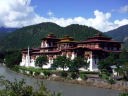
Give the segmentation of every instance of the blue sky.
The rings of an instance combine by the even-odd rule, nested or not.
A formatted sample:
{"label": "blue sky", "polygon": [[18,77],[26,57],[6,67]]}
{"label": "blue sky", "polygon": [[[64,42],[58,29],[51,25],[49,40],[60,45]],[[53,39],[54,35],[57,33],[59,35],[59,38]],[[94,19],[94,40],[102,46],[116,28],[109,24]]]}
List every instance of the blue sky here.
{"label": "blue sky", "polygon": [[103,32],[104,32],[117,28],[126,24],[128,24],[128,0],[13,0],[13,3],[12,0],[0,0],[0,26],[11,27],[21,27],[36,24],[44,22],[52,22],[57,24],[63,27],[67,26],[71,24],[77,24],[89,26],[93,27]]}
{"label": "blue sky", "polygon": [[47,14],[45,14],[49,11],[53,12],[56,17],[61,17],[68,18],[80,16],[88,18],[93,17],[94,17],[93,12],[95,10],[99,10],[103,12],[111,12],[113,16],[111,19],[113,20],[117,19],[121,19],[126,18],[128,17],[128,13],[119,14],[121,13],[119,12],[118,12],[120,8],[126,5],[128,5],[128,0],[32,0],[31,3],[32,6],[35,6],[35,11],[39,14],[43,16],[47,17]]}

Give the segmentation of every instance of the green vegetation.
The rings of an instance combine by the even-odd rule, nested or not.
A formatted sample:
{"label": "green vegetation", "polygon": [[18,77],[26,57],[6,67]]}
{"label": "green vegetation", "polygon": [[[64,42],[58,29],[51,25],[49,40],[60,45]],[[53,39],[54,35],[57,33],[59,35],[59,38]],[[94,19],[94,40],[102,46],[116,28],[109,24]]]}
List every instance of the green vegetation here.
{"label": "green vegetation", "polygon": [[15,79],[15,82],[10,82],[9,80],[5,80],[5,79],[1,77],[0,80],[0,84],[2,87],[2,89],[0,89],[0,96],[61,96],[61,95],[59,92],[58,94],[52,93],[49,91],[47,89],[44,85],[43,83],[40,83],[38,91],[34,90],[35,89],[31,86],[26,84],[24,80],[19,80],[19,81]]}
{"label": "green vegetation", "polygon": [[76,79],[80,76],[75,72],[71,72],[70,76],[72,79]]}
{"label": "green vegetation", "polygon": [[88,61],[81,57],[77,57],[72,60],[71,61],[71,62],[68,67],[69,67],[69,71],[72,72],[77,72],[79,75],[79,68],[85,67],[86,69],[88,67],[89,63],[87,62]]}
{"label": "green vegetation", "polygon": [[111,85],[116,83],[114,79],[110,78],[108,80],[109,85],[110,83]]}
{"label": "green vegetation", "polygon": [[[54,70],[44,69],[40,68],[28,67],[19,66],[15,66],[13,69],[14,71],[23,73],[24,74],[33,76],[37,76],[41,74],[42,72],[44,75],[45,76],[50,76],[52,72],[53,73],[58,72]],[[27,74],[27,72],[28,72],[28,73]]]}
{"label": "green vegetation", "polygon": [[68,74],[68,72],[62,71],[61,73],[61,77],[67,78]]}
{"label": "green vegetation", "polygon": [[128,96],[128,93],[122,93],[118,96]]}
{"label": "green vegetation", "polygon": [[49,77],[52,73],[50,70],[48,71],[49,70],[45,71],[47,70],[43,71],[43,72],[45,76]]}
{"label": "green vegetation", "polygon": [[81,79],[86,80],[88,79],[87,75],[82,73],[80,75]]}
{"label": "green vegetation", "polygon": [[[86,59],[79,57],[74,58],[76,59],[71,60],[68,58],[65,57],[67,56],[59,56],[55,59],[54,60],[52,66],[54,68],[62,68],[63,70],[65,72],[61,72],[61,76],[63,77],[67,77],[68,75],[69,72],[70,73],[70,77],[73,79],[76,79],[79,75],[79,68],[85,67],[86,68],[87,68],[89,64],[90,63],[86,61],[88,60],[84,60]],[[68,73],[67,72],[66,73],[64,69],[66,69],[67,67],[68,71],[67,69]]]}
{"label": "green vegetation", "polygon": [[110,53],[110,55],[106,58],[100,61],[98,65],[98,68],[102,71],[103,70],[104,71],[105,70],[110,73],[112,73],[111,70],[111,68],[109,68],[113,65],[116,65],[117,61],[117,59],[116,61],[117,57],[116,54]]}
{"label": "green vegetation", "polygon": [[17,28],[10,28],[0,27],[0,42],[4,37],[5,39],[5,35],[6,36],[11,32],[15,31]]}
{"label": "green vegetation", "polygon": [[[127,79],[128,81],[128,54],[126,50],[124,49],[120,55],[119,58],[119,63],[117,67],[118,69],[116,70],[120,72],[118,73],[121,73],[126,81]],[[120,68],[120,66],[121,66],[121,67]]]}
{"label": "green vegetation", "polygon": [[47,37],[47,34],[52,32],[53,33],[59,38],[63,37],[64,35],[68,35],[73,37],[74,39],[79,40],[83,40],[87,39],[87,38],[92,36],[99,32],[99,31],[90,27],[85,26],[76,24],[70,25],[66,27],[61,27],[53,23],[40,23],[42,24],[33,25],[21,28],[22,29],[18,29],[14,32],[10,33],[7,35],[1,40],[0,41],[0,51],[7,50],[5,51],[10,50],[15,50],[25,48],[27,48],[29,44],[30,47],[39,47],[41,42],[41,39],[45,37],[46,35]]}
{"label": "green vegetation", "polygon": [[37,56],[36,63],[35,61],[36,66],[43,68],[43,65],[47,65],[48,60],[47,56],[39,56],[38,58]]}
{"label": "green vegetation", "polygon": [[53,60],[53,62],[52,67],[56,69],[57,68],[62,68],[64,72],[64,69],[68,68],[69,62],[70,64],[70,59],[68,58],[65,57],[67,56],[58,56],[57,58]]}
{"label": "green vegetation", "polygon": [[[65,71],[61,70],[57,70],[45,69],[39,68],[27,67],[19,66],[15,66],[13,69],[14,71],[22,73],[29,76],[35,76],[35,77],[39,76],[41,78],[48,78],[54,74],[54,75],[67,79],[75,79],[79,77],[84,80],[87,80],[88,78],[86,74],[86,72],[81,72],[80,70],[79,74],[76,72]],[[87,74],[97,74],[95,73],[89,72],[91,73],[87,72]]]}
{"label": "green vegetation", "polygon": [[81,70],[79,74],[75,72],[64,71],[60,70],[51,70],[38,68],[27,67],[29,68],[25,67],[17,66],[16,67],[15,69],[17,70],[13,70],[19,72],[20,72],[26,75],[31,76],[39,76],[41,78],[48,78],[54,74],[54,75],[67,79],[75,79],[79,77],[84,80],[87,80],[88,79],[88,75],[87,77],[86,73],[89,74],[98,74],[96,73],[92,72],[94,73],[90,72],[91,73],[87,72],[81,72]]}
{"label": "green vegetation", "polygon": [[123,51],[119,54],[121,55],[114,54],[110,54],[107,58],[100,61],[98,65],[99,68],[101,72],[101,75],[100,76],[104,78],[104,76],[108,78],[110,75],[111,77],[112,71],[112,70],[111,66],[115,66],[116,68],[115,69],[117,73],[118,77],[120,74],[124,80],[128,80],[128,61],[127,57],[128,59],[128,54],[126,50],[121,50]]}
{"label": "green vegetation", "polygon": [[19,51],[14,51],[10,52],[7,52],[9,53],[5,55],[5,63],[7,67],[11,68],[15,66],[15,65],[19,65],[19,64],[21,61],[21,52]]}
{"label": "green vegetation", "polygon": [[68,70],[71,72],[78,72],[79,74],[79,68],[83,67],[87,68],[89,64],[90,63],[86,62],[88,61],[80,57],[76,57],[75,59],[71,60],[68,58],[65,57],[67,56],[59,56],[55,59],[54,60],[52,66],[54,68],[62,68],[64,72],[65,67],[66,68],[70,68]]}

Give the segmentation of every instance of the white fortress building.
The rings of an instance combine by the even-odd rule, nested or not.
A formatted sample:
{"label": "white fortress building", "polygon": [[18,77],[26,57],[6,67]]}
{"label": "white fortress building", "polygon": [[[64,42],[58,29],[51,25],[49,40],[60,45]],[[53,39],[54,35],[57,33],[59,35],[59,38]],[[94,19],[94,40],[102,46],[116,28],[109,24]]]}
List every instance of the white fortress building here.
{"label": "white fortress building", "polygon": [[64,38],[55,38],[57,37],[53,34],[48,34],[48,36],[47,37],[42,39],[41,45],[40,48],[27,49],[23,49],[22,52],[22,63],[21,61],[20,66],[32,67],[36,67],[35,64],[36,58],[39,56],[44,55],[48,57],[49,63],[48,61],[47,65],[44,65],[43,68],[51,68],[51,65],[53,61],[56,57],[60,55],[63,56],[63,55],[73,60],[74,58],[78,56],[88,59],[89,63],[89,67],[87,69],[81,68],[80,70],[98,71],[97,64],[99,61],[100,60],[106,58],[109,54],[111,52],[116,53],[120,53],[121,51],[121,42],[118,42],[111,39],[113,38],[106,37],[99,33],[93,37],[87,39],[87,40],[80,42],[74,41],[74,39],[73,38],[68,36],[64,36]]}

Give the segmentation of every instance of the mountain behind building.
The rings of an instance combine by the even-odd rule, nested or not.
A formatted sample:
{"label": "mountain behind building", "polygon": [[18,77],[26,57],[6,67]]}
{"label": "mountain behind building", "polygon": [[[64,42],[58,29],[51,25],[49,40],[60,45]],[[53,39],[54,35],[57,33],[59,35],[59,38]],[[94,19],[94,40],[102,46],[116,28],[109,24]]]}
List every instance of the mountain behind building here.
{"label": "mountain behind building", "polygon": [[[0,30],[0,51],[7,50],[14,50],[18,49],[27,48],[28,46],[33,47],[39,47],[42,38],[46,37],[47,34],[52,33],[53,33],[59,38],[63,37],[64,35],[68,35],[73,37],[76,40],[80,41],[85,40],[89,37],[93,36],[99,32],[101,32],[91,27],[85,26],[83,25],[73,24],[66,27],[62,27],[54,23],[46,22],[48,23],[42,23],[25,27],[19,29],[15,28],[7,28],[1,27]],[[128,48],[128,25],[124,25],[116,29],[109,31],[105,33],[107,35],[118,41],[120,41],[124,42],[124,46]]]}
{"label": "mountain behind building", "polygon": [[109,36],[118,41],[124,42],[124,45],[123,43],[124,47],[127,47],[128,49],[128,25],[123,25],[125,26],[122,26],[116,29],[106,32],[105,34]]}
{"label": "mountain behind building", "polygon": [[42,23],[38,24],[25,27],[18,29],[13,32],[8,33],[1,41],[0,39],[0,48],[1,52],[3,50],[14,50],[18,49],[27,48],[28,46],[33,47],[39,47],[40,45],[41,39],[45,37],[46,37],[47,34],[52,33],[54,34],[59,38],[63,37],[64,35],[68,35],[73,37],[75,40],[80,40],[78,41],[85,40],[89,37],[93,36],[98,33],[101,32],[91,27],[85,26],[83,25],[73,24],[66,27],[61,27],[58,25],[54,23],[46,22],[48,23]]}

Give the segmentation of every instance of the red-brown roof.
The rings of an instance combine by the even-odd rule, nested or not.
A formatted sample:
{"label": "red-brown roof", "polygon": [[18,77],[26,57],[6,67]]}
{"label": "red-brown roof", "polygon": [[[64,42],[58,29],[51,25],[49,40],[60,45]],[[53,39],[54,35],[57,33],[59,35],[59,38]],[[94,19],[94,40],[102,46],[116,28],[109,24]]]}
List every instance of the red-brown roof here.
{"label": "red-brown roof", "polygon": [[[30,53],[35,51],[39,51],[41,49],[37,48],[33,48],[29,49],[29,51]],[[23,53],[27,53],[28,51],[28,49],[23,49],[22,51]]]}
{"label": "red-brown roof", "polygon": [[42,52],[32,52],[32,54],[57,54],[61,52],[61,51],[56,50],[54,51]]}
{"label": "red-brown roof", "polygon": [[83,42],[79,42],[79,44],[82,43],[92,43],[90,42],[95,43],[93,42],[97,43],[96,42],[98,43],[100,42],[104,42],[117,43],[122,43],[122,42],[111,40],[101,40],[93,39],[91,40],[92,39],[84,41]]}
{"label": "red-brown roof", "polygon": [[53,34],[48,34],[47,37],[46,37],[41,40],[54,40],[58,41],[59,39],[60,38],[55,38],[57,37]]}
{"label": "red-brown roof", "polygon": [[106,50],[102,48],[98,48],[88,47],[76,47],[79,48],[86,49],[92,51],[98,51],[111,52],[117,52],[115,53],[120,52],[122,51],[118,50]]}
{"label": "red-brown roof", "polygon": [[112,38],[102,35],[104,34],[99,32],[94,36],[87,39],[88,40],[92,39],[103,40],[111,40]]}

